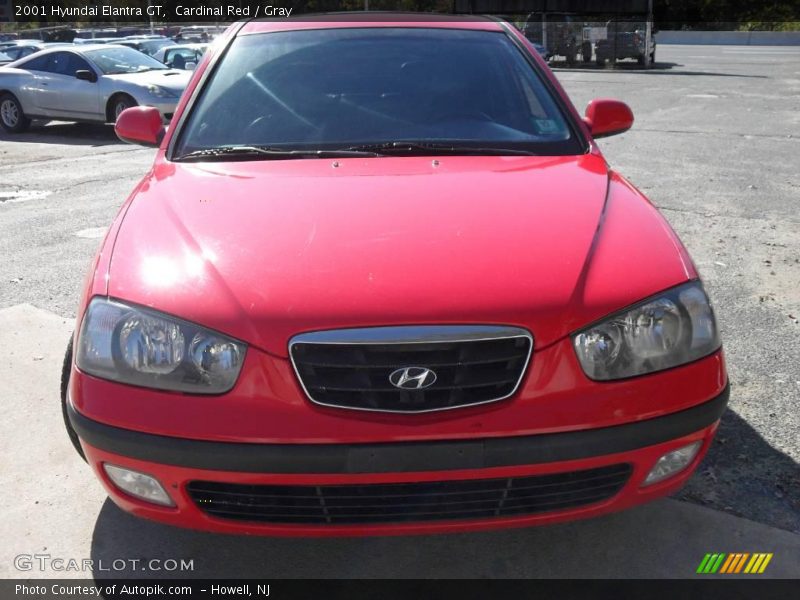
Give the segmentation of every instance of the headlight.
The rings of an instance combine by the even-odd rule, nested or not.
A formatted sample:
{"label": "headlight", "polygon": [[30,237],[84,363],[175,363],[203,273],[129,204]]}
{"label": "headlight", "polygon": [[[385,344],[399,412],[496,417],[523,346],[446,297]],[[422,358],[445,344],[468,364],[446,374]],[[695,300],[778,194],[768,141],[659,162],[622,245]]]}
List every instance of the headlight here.
{"label": "headlight", "polygon": [[230,390],[236,382],[245,356],[246,345],[221,334],[152,310],[128,306],[123,303],[96,297],[90,303],[81,328],[76,355],[76,364],[82,371],[101,378],[138,386],[200,394],[219,394]]}
{"label": "headlight", "polygon": [[700,282],[695,281],[674,288],[614,315],[574,335],[573,342],[580,364],[588,377],[595,380],[610,380],[630,377],[666,369],[696,360],[712,353],[721,346],[712,309]]}
{"label": "headlight", "polygon": [[161,98],[173,98],[178,97],[173,92],[165,88],[155,85],[150,85],[146,88],[151,95]]}

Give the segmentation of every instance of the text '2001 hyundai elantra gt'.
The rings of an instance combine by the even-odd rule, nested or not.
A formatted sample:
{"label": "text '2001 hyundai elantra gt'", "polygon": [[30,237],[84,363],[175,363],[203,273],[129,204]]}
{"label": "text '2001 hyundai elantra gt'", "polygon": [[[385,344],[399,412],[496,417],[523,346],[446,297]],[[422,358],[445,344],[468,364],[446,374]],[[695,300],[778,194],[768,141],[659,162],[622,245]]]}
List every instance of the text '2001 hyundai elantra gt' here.
{"label": "text '2001 hyundai elantra gt'", "polygon": [[329,19],[235,23],[199,66],[167,132],[153,107],[125,110],[115,126],[121,139],[158,147],[155,162],[115,219],[90,271],[64,373],[64,408],[70,435],[119,507],[145,518],[202,530],[277,535],[351,535],[441,532],[530,525],[592,516],[632,506],[673,492],[685,482],[708,448],[728,399],[728,382],[714,315],[693,263],[668,224],[642,194],[608,166],[592,138],[626,131],[634,119],[625,103],[604,99],[592,101],[581,119],[546,65],[519,32],[499,21],[475,18],[432,22],[410,17],[372,22],[335,16]]}

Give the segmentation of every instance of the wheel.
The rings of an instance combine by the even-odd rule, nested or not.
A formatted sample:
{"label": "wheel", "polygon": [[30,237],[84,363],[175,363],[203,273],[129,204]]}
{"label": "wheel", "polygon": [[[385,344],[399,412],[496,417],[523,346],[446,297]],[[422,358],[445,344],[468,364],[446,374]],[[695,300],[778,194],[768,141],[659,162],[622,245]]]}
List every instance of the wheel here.
{"label": "wheel", "polygon": [[592,54],[592,48],[590,43],[586,42],[582,44],[582,59],[585,64],[591,62]]}
{"label": "wheel", "polygon": [[5,93],[0,98],[0,124],[4,130],[10,133],[22,133],[30,126],[31,120],[25,116],[21,105],[15,96],[10,93]]}
{"label": "wheel", "polygon": [[112,122],[116,122],[120,114],[125,110],[132,107],[137,106],[137,102],[131,97],[125,94],[120,94],[111,99],[110,105],[110,116]]}
{"label": "wheel", "polygon": [[67,433],[73,446],[82,459],[86,462],[86,458],[80,444],[79,439],[70,422],[67,411],[67,393],[71,371],[73,351],[73,339],[71,337],[67,347],[62,368],[61,385],[60,389],[62,413]]}
{"label": "wheel", "polygon": [[604,67],[605,65],[606,60],[603,58],[597,57],[596,60],[596,65],[600,67]]}

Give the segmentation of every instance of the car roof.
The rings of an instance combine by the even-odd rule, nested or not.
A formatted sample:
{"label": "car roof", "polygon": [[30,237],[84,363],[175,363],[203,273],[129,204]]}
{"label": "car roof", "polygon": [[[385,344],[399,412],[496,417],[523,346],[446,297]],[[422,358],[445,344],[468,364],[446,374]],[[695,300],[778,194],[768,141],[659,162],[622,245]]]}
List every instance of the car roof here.
{"label": "car roof", "polygon": [[197,49],[203,47],[207,47],[210,45],[207,43],[182,43],[170,46],[166,46],[160,49],[159,52],[163,51],[179,49]]}
{"label": "car roof", "polygon": [[8,46],[12,45],[16,46],[29,45],[45,45],[49,43],[42,40],[30,39],[18,39],[16,40],[9,40],[4,42],[0,42],[0,46]]}
{"label": "car roof", "polygon": [[[51,47],[46,47],[35,54],[39,56],[56,52],[70,51],[80,54],[93,50],[105,49],[117,47],[117,48],[124,47],[116,44],[81,44],[77,45],[73,44],[55,44]],[[25,59],[29,58],[27,55]],[[34,56],[33,54],[28,56]]]}
{"label": "car roof", "polygon": [[47,45],[43,43],[15,43],[13,44],[4,44],[0,45],[0,49],[7,49],[25,47],[34,47],[41,46],[46,47]]}
{"label": "car roof", "polygon": [[382,12],[376,11],[367,13],[361,12],[308,15],[283,20],[255,20],[247,22],[237,34],[242,35],[269,32],[311,29],[362,28],[381,28],[392,27],[472,30],[481,31],[503,31],[503,24],[493,17],[470,15],[465,16],[435,15],[423,13]]}

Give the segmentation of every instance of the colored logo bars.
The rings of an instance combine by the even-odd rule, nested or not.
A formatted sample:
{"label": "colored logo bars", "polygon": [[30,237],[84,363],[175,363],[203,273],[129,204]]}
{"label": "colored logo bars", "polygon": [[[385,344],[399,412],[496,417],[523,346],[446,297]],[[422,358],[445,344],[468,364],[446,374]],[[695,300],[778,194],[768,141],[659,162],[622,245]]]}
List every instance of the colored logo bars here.
{"label": "colored logo bars", "polygon": [[728,554],[722,553],[710,553],[705,555],[697,569],[696,573],[701,574],[736,574],[740,573],[751,574],[759,574],[763,573],[773,556],[773,553],[732,553]]}

